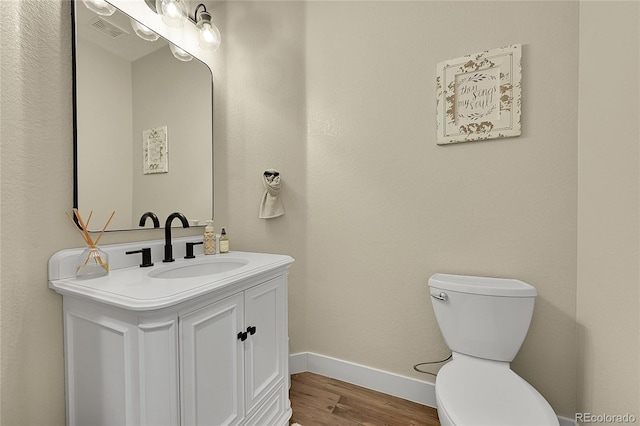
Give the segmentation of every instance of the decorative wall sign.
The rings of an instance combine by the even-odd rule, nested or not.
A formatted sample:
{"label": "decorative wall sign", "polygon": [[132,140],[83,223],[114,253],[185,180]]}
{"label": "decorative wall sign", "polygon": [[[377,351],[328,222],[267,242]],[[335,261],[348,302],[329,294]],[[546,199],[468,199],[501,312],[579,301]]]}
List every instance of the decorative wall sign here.
{"label": "decorative wall sign", "polygon": [[439,63],[437,69],[437,141],[438,145],[496,138],[519,136],[521,132],[520,114],[521,110],[521,44],[503,47]]}
{"label": "decorative wall sign", "polygon": [[165,126],[143,131],[143,174],[147,174],[168,173],[168,152],[167,127]]}

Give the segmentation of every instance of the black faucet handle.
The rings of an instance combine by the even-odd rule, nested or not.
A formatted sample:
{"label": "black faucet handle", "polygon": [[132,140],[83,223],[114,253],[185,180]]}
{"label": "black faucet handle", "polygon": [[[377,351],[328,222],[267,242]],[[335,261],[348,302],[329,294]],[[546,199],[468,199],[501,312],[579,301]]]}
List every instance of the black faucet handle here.
{"label": "black faucet handle", "polygon": [[151,248],[143,248],[139,250],[125,252],[126,255],[141,253],[142,255],[142,262],[139,267],[150,267],[154,265],[154,264],[151,260]]}
{"label": "black faucet handle", "polygon": [[185,259],[191,259],[195,258],[194,251],[194,246],[197,245],[203,244],[202,240],[199,242],[187,242],[186,245],[186,254]]}

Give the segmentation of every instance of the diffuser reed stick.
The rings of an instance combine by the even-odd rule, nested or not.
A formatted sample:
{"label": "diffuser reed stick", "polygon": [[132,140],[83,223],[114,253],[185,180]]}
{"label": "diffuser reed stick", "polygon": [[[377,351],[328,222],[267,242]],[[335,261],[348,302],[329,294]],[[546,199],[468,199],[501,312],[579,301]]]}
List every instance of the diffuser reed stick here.
{"label": "diffuser reed stick", "polygon": [[77,208],[73,208],[73,212],[77,220],[77,224],[73,219],[72,215],[66,212],[67,216],[79,233],[87,245],[89,249],[83,263],[78,267],[78,273],[81,271],[82,267],[88,265],[91,260],[105,270],[102,274],[108,273],[109,269],[108,263],[102,257],[97,247],[97,244],[103,235],[112,219],[115,214],[114,210],[102,229],[95,242],[87,230],[87,227],[93,214],[93,211],[91,211],[85,224]]}
{"label": "diffuser reed stick", "polygon": [[[111,215],[105,224],[98,237],[95,242],[96,246],[97,245],[107,228],[112,219],[115,214],[115,211],[113,211]],[[87,223],[88,225],[88,222]]]}

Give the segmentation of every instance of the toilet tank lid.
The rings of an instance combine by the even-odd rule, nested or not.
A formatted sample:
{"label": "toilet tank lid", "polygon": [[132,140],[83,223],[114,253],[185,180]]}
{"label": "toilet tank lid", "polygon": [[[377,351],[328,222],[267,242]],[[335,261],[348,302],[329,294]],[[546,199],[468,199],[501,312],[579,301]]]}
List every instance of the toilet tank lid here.
{"label": "toilet tank lid", "polygon": [[537,293],[534,287],[522,281],[514,279],[497,278],[457,275],[437,273],[433,275],[429,278],[429,286],[434,288],[464,293],[505,297],[535,297]]}

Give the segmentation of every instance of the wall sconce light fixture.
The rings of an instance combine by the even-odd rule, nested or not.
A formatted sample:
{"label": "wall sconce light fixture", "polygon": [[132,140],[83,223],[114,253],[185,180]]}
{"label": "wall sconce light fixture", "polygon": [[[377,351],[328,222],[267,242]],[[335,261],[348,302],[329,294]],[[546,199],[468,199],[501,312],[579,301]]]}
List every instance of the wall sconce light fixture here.
{"label": "wall sconce light fixture", "polygon": [[116,10],[116,8],[110,4],[103,0],[82,0],[85,6],[90,10],[94,12],[99,15],[106,16],[110,16],[114,14]]}
{"label": "wall sconce light fixture", "polygon": [[184,22],[188,19],[188,12],[185,0],[156,0],[156,13],[162,16],[162,19],[165,24],[175,27],[180,27],[184,26]]}
{"label": "wall sconce light fixture", "polygon": [[142,24],[138,22],[132,18],[130,18],[131,25],[134,31],[138,36],[144,40],[153,42],[159,39],[159,35],[152,30]]}
{"label": "wall sconce light fixture", "polygon": [[[213,51],[217,50],[221,43],[221,34],[219,30],[212,22],[212,14],[208,12],[205,5],[201,3],[195,8],[194,15],[194,21],[198,35],[200,48],[207,51]],[[155,12],[162,17],[163,22],[169,26],[178,27],[183,27],[185,22],[189,19],[186,0],[155,0],[155,4],[150,0],[145,0],[145,3]],[[176,58],[182,61],[190,61],[193,57],[182,49],[170,43],[170,50]],[[145,30],[147,28],[139,24],[140,28],[132,20],[132,25],[135,31],[141,38],[151,41],[155,41]],[[82,0],[86,2],[91,1],[104,1],[102,0]]]}
{"label": "wall sconce light fixture", "polygon": [[175,58],[179,60],[185,62],[190,61],[194,58],[192,56],[182,49],[178,47],[172,43],[169,43],[169,46],[172,53]]}
{"label": "wall sconce light fixture", "polygon": [[206,6],[203,4],[199,4],[194,11],[196,23],[196,28],[199,34],[199,45],[203,50],[212,51],[217,50],[221,42],[221,35],[219,29],[211,22],[212,14],[206,10]]}

